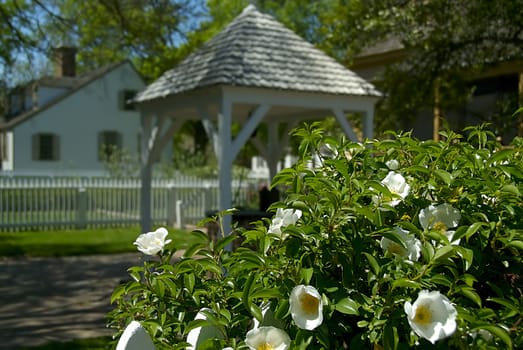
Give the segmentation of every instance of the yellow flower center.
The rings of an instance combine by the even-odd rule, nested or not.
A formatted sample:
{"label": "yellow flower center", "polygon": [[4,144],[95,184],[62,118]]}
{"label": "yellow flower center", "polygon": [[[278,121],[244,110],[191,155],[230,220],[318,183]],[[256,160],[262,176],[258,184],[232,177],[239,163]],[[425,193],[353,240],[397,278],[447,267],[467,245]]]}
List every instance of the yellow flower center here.
{"label": "yellow flower center", "polygon": [[416,309],[416,311],[414,317],[414,322],[422,326],[426,326],[432,322],[432,313],[430,309],[430,308],[425,305],[419,305]]}
{"label": "yellow flower center", "polygon": [[300,302],[302,310],[307,314],[313,314],[317,313],[319,304],[319,300],[315,297],[309,294],[305,293],[304,294],[300,296]]}
{"label": "yellow flower center", "polygon": [[268,343],[264,343],[257,347],[257,350],[273,350],[273,347]]}
{"label": "yellow flower center", "polygon": [[402,221],[410,221],[411,219],[411,217],[407,214],[403,214],[401,218]]}
{"label": "yellow flower center", "polygon": [[433,229],[436,230],[437,230],[443,233],[445,233],[447,231],[447,227],[443,222],[439,221],[435,223],[434,222]]}

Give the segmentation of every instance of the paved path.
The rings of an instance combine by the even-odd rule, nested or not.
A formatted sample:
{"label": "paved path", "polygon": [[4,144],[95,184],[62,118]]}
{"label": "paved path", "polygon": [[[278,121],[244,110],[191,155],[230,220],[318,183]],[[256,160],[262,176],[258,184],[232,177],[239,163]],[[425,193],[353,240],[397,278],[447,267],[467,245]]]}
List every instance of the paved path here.
{"label": "paved path", "polygon": [[115,287],[121,282],[128,280],[127,268],[141,263],[141,255],[137,253],[54,258],[0,258],[0,349],[18,349],[23,346],[36,346],[51,342],[111,335],[114,331],[105,327],[106,322],[105,315],[111,309],[110,296]]}

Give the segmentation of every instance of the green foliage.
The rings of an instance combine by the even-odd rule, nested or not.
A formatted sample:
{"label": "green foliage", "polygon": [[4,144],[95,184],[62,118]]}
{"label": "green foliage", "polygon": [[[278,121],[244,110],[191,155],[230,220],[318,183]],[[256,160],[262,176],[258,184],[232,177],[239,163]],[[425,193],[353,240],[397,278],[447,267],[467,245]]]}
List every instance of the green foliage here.
{"label": "green foliage", "polygon": [[[404,49],[403,54],[393,57],[400,60],[394,64],[388,64],[382,76],[376,77],[375,83],[384,94],[377,125],[382,130],[406,128],[401,122],[423,109],[433,105],[435,81],[440,81],[441,109],[446,110],[462,106],[474,90],[471,79],[482,75],[490,68],[518,59],[522,53],[521,23],[523,19],[523,5],[521,1],[504,0],[493,2],[479,0],[461,1],[438,0],[424,1],[351,0],[340,2],[325,26],[332,31],[325,46],[328,51],[343,62],[350,63],[361,53],[379,43],[384,51]],[[504,122],[495,113],[479,117],[492,121]],[[518,74],[517,69],[507,70],[505,74]],[[506,123],[510,113],[502,113]],[[504,112],[501,105],[497,113]],[[453,125],[456,130],[464,127]],[[514,109],[513,103],[509,108]]]}
{"label": "green foliage", "polygon": [[[333,139],[313,125],[294,131],[301,138],[301,157],[296,165],[280,172],[273,184],[287,188],[286,198],[272,207],[303,211],[301,216],[281,227],[281,235],[274,228],[276,221],[264,220],[213,243],[203,232],[192,232],[196,242],[178,261],[171,260],[175,250],[169,247],[160,256],[128,270],[135,280],[117,288],[111,298],[116,307],[110,314],[110,325],[121,331],[131,320],[138,320],[147,328],[159,348],[181,349],[186,346],[187,334],[196,327],[212,326],[224,336],[209,340],[215,349],[230,346],[236,349],[244,348],[244,340],[255,319],[262,320],[267,304],[276,320],[292,339],[290,349],[389,349],[428,348],[432,344],[417,336],[410,328],[404,309],[405,302],[414,302],[420,290],[437,291],[448,298],[457,311],[457,328],[449,337],[439,340],[433,347],[443,349],[512,349],[523,347],[522,262],[523,240],[523,140],[516,138],[510,147],[504,149],[483,126],[464,130],[465,136],[445,131],[440,142],[415,140],[408,134],[393,135],[382,141],[367,141],[363,144]],[[312,331],[298,328],[289,310],[289,294],[299,284],[311,285],[320,292],[323,308],[323,323]],[[445,204],[459,212],[459,221],[454,228],[442,227],[440,221],[429,227],[421,217],[428,206]],[[400,248],[409,246],[394,227],[400,227],[419,240],[419,257],[407,258],[395,250],[385,251],[379,241],[386,238]],[[411,188],[406,196],[401,196],[383,178],[395,167]],[[320,167],[310,168],[310,159],[320,150]],[[232,252],[228,248],[237,236],[243,243]],[[208,319],[195,321],[195,315],[204,308]],[[321,152],[326,143],[330,145],[330,152]]]}

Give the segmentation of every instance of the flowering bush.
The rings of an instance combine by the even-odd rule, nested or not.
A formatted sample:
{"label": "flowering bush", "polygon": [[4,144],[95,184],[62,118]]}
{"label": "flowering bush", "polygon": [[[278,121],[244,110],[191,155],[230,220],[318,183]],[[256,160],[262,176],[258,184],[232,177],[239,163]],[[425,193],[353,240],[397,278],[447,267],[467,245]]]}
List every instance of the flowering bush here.
{"label": "flowering bush", "polygon": [[[128,270],[133,281],[117,288],[111,296],[116,308],[110,313],[110,325],[120,330],[133,320],[139,320],[153,337],[158,348],[181,349],[404,349],[412,348],[493,349],[523,348],[523,289],[522,285],[523,217],[523,139],[516,138],[510,147],[502,147],[484,127],[465,129],[466,137],[450,132],[442,133],[444,141],[417,141],[408,134],[390,135],[390,139],[360,143],[332,139],[314,124],[293,131],[301,139],[300,158],[296,165],[280,172],[272,183],[286,190],[285,199],[272,207],[276,217],[257,222],[254,228],[240,229],[213,242],[202,231],[193,231],[201,242],[186,250],[180,259],[173,259],[174,250],[169,244],[154,248],[158,256]],[[322,156],[320,168],[310,167],[312,154]],[[227,249],[240,235],[244,243],[234,251]],[[145,255],[152,251],[142,246]],[[327,145],[330,152],[320,152]]]}

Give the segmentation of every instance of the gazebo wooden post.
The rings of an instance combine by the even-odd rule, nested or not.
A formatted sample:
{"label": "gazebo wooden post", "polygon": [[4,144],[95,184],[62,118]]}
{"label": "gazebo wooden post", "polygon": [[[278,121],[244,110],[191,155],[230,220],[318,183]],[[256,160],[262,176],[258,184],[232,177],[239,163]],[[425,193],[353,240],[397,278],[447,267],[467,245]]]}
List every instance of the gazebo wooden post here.
{"label": "gazebo wooden post", "polygon": [[363,138],[369,139],[373,139],[374,137],[374,105],[370,105],[367,109],[364,114],[363,125]]}
{"label": "gazebo wooden post", "polygon": [[279,141],[278,128],[279,123],[275,121],[270,121],[268,124],[268,146],[267,163],[269,171],[269,181],[272,182],[272,180],[277,173],[278,169],[277,170],[278,161],[282,154],[281,150],[281,146]]}
{"label": "gazebo wooden post", "polygon": [[[232,167],[233,159],[231,149],[231,127],[232,119],[231,115],[232,109],[232,105],[229,99],[224,97],[221,102],[220,110],[218,114],[218,127],[219,149],[217,153],[218,157],[219,177],[219,210],[221,211],[232,208]],[[223,234],[228,235],[231,230],[232,218],[229,214],[223,217]]]}

